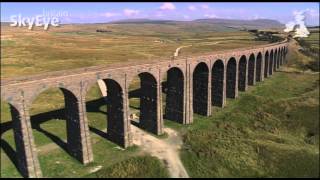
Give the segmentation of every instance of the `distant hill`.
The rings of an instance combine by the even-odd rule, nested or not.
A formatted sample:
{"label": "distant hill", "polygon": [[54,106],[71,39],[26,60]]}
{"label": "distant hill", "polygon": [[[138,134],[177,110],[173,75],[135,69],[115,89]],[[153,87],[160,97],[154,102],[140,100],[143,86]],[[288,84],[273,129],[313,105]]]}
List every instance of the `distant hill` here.
{"label": "distant hill", "polygon": [[285,25],[276,20],[264,19],[248,20],[244,20],[224,19],[213,18],[211,19],[198,19],[190,21],[182,21],[166,20],[162,20],[140,19],[128,19],[110,22],[108,23],[115,24],[178,24],[182,25],[199,24],[215,25],[215,26],[231,28],[240,29],[257,29],[278,28],[283,28],[286,26]]}
{"label": "distant hill", "polygon": [[159,20],[143,19],[125,19],[121,20],[118,20],[109,22],[108,24],[165,24],[185,22],[185,21],[166,20]]}
{"label": "distant hill", "polygon": [[320,28],[320,26],[307,26],[307,28]]}
{"label": "distant hill", "polygon": [[285,25],[276,20],[265,19],[247,20],[243,20],[225,19],[219,19],[213,18],[215,19],[198,19],[193,21],[196,22],[208,23],[212,24],[221,25],[229,27],[240,28],[255,29],[274,28],[284,28],[285,26]]}
{"label": "distant hill", "polygon": [[12,23],[10,22],[1,22],[1,25],[6,26],[8,26]]}
{"label": "distant hill", "polygon": [[[151,24],[149,25],[156,24],[174,25],[183,26],[191,26],[195,27],[197,26],[205,28],[213,28],[219,30],[233,30],[231,29],[237,30],[248,29],[246,30],[255,29],[260,29],[281,28],[285,28],[285,25],[276,20],[265,19],[247,20],[225,19],[211,18],[213,19],[198,19],[190,21],[163,20],[145,19],[126,19],[108,22],[109,23],[72,23],[73,25],[82,24],[95,24],[99,25],[108,24]],[[1,22],[1,25],[5,26],[9,26],[10,22]]]}

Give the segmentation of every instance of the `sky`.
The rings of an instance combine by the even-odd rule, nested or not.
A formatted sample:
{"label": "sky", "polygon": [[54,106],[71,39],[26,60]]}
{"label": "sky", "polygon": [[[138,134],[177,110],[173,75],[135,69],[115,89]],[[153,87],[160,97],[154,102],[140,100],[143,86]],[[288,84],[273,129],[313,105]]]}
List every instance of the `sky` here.
{"label": "sky", "polygon": [[236,19],[252,20],[255,19],[273,19],[285,24],[294,19],[294,14],[299,11],[305,11],[305,18],[306,25],[319,25],[319,3],[314,2],[298,3],[213,3],[206,2],[200,3],[190,2],[180,3],[176,2],[172,3],[163,3],[160,2],[156,3],[1,3],[1,22],[12,22],[11,16],[18,16],[31,18],[38,15],[53,16],[58,17],[60,24],[71,23],[100,23],[126,19],[135,19],[140,18],[166,20],[182,20],[187,21],[196,19],[211,18]]}

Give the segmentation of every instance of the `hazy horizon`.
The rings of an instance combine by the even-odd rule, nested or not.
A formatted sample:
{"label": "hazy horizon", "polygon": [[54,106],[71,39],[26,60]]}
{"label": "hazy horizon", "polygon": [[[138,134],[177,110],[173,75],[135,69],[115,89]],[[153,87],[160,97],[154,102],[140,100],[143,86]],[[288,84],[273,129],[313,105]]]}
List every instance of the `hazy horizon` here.
{"label": "hazy horizon", "polygon": [[319,25],[319,3],[211,3],[185,2],[181,3],[176,2],[172,3],[1,3],[1,22],[11,22],[11,16],[19,16],[32,18],[38,15],[51,16],[58,15],[61,24],[76,24],[99,23],[106,23],[114,21],[133,19],[167,20],[178,21],[190,21],[198,19],[219,19],[242,20],[250,20],[265,19],[276,20],[283,24],[293,21],[296,13],[303,11],[305,12],[305,23],[309,26],[315,26]]}
{"label": "hazy horizon", "polygon": [[[60,24],[97,24],[110,23],[117,22],[136,21],[140,20],[151,21],[165,21],[182,22],[190,22],[200,20],[227,20],[244,21],[252,21],[265,20],[269,20],[276,21],[282,24],[284,24],[275,19],[269,19],[265,18],[257,19],[237,19],[217,18],[202,18],[190,20],[182,20],[164,19],[159,19],[141,18],[125,18],[127,19],[122,19],[110,21],[102,22],[79,22],[63,23]],[[11,23],[11,21],[0,21],[2,23]]]}

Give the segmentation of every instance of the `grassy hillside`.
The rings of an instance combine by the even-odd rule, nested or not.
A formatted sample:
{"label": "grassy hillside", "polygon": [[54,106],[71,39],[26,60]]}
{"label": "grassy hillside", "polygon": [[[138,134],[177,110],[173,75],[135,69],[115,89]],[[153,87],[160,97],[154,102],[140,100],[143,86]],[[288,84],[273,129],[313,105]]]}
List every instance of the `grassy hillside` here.
{"label": "grassy hillside", "polygon": [[[73,24],[50,28],[47,32],[36,26],[32,31],[25,28],[18,28],[5,25],[1,25],[1,78],[14,77],[41,73],[53,71],[100,65],[110,65],[114,63],[142,63],[160,59],[170,59],[177,47],[188,45],[194,45],[188,48],[182,49],[181,54],[182,56],[218,50],[237,48],[268,43],[264,41],[255,41],[253,35],[247,32],[219,25],[194,22],[196,23],[149,23],[141,24],[137,23],[119,24]],[[106,32],[97,32],[97,30],[102,30]]]}
{"label": "grassy hillside", "polygon": [[280,72],[275,73],[272,77],[267,79],[263,82],[259,83],[254,87],[250,87],[248,92],[240,93],[240,97],[235,100],[227,100],[227,107],[223,109],[215,108],[212,117],[195,116],[195,122],[185,130],[183,127],[176,128],[184,135],[184,148],[181,154],[182,159],[191,177],[319,177],[319,74],[310,73],[304,72],[304,67],[296,64],[307,58],[297,50],[295,45],[291,45],[290,53],[288,56],[289,66],[281,68]]}
{"label": "grassy hillside", "polygon": [[87,176],[84,177],[89,178],[146,178],[144,177],[153,178],[168,178],[169,176],[167,171],[162,163],[160,163],[158,159],[154,157],[148,156],[139,156],[121,162],[112,166],[98,171]]}
{"label": "grassy hillside", "polygon": [[319,44],[319,36],[320,36],[319,32],[319,28],[311,28],[310,31],[311,33],[309,37],[301,39],[297,39],[299,40],[297,42],[302,46],[300,49],[300,50],[304,55],[308,57],[308,61],[306,61],[302,64],[305,66],[304,69],[310,69],[313,71],[319,71],[320,62],[319,57],[319,51],[320,53]]}
{"label": "grassy hillside", "polygon": [[310,75],[283,73],[276,73],[276,74],[270,79],[249,90],[248,94],[241,93],[239,99],[233,101],[229,100],[225,109],[219,109],[215,111],[213,117],[208,118],[196,116],[195,122],[184,135],[185,146],[182,152],[182,159],[189,172],[192,177],[319,177],[319,79],[318,75]]}

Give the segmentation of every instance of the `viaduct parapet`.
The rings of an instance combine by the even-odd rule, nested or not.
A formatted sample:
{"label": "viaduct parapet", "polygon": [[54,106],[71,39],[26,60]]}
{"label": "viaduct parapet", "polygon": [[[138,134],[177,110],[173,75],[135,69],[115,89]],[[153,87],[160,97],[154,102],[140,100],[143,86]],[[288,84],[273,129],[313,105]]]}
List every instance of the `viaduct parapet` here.
{"label": "viaduct parapet", "polygon": [[[99,81],[105,83],[107,98],[107,139],[125,148],[132,145],[132,136],[130,128],[129,107],[129,85],[135,76],[140,77],[140,114],[139,127],[154,134],[159,135],[163,133],[163,118],[183,124],[191,124],[193,120],[193,113],[208,116],[212,115],[211,106],[225,107],[227,98],[238,98],[238,91],[246,91],[248,87],[271,76],[281,66],[286,62],[286,55],[288,51],[288,41],[266,45],[220,52],[214,52],[205,55],[165,61],[155,63],[111,68],[89,68],[63,73],[56,72],[49,75],[38,75],[23,79],[1,80],[1,99],[10,105],[16,146],[17,162],[19,170],[24,177],[41,177],[42,175],[32,132],[29,111],[34,100],[40,93],[51,88],[60,88],[64,95],[65,103],[65,117],[67,124],[67,147],[69,154],[84,164],[94,161],[93,156],[86,112],[86,95],[91,87]],[[163,108],[162,93],[166,94],[165,108]]]}

